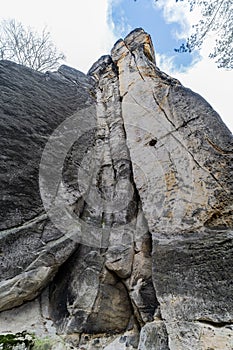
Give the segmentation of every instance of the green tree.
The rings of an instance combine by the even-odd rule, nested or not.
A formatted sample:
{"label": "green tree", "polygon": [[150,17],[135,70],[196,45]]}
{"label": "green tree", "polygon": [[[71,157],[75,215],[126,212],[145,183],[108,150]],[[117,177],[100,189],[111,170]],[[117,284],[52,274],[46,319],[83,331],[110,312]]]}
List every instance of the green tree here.
{"label": "green tree", "polygon": [[[208,56],[216,60],[218,67],[232,69],[233,67],[233,0],[173,0],[177,2],[188,2],[190,6],[190,11],[194,11],[197,6],[201,11],[202,16],[197,23],[193,25],[191,34],[184,45],[183,43],[179,49],[175,49],[176,51],[183,52],[192,51],[196,49],[200,49],[204,44],[209,34],[215,35],[215,45],[212,52]],[[154,0],[155,2],[159,2],[161,0]]]}
{"label": "green tree", "polygon": [[34,69],[38,71],[44,71],[54,69],[59,65],[59,61],[64,59],[65,57],[63,53],[59,52],[51,40],[49,32],[45,29],[39,34],[30,27],[26,27],[20,22],[18,22],[13,19],[8,20],[3,20],[0,25],[0,59],[7,59]]}

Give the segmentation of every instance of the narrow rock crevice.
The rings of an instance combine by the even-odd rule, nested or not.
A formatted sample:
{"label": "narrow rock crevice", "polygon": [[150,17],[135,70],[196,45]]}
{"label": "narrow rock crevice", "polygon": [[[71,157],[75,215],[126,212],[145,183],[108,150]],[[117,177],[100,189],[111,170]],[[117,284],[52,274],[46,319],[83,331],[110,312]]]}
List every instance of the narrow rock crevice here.
{"label": "narrow rock crevice", "polygon": [[[79,71],[63,66],[56,72],[43,75],[9,62],[0,62],[1,111],[0,120],[0,142],[3,153],[2,158],[1,218],[0,283],[1,310],[0,331],[5,332],[26,328],[49,336],[57,333],[76,349],[121,349],[160,350],[215,349],[232,350],[232,206],[230,194],[232,190],[231,164],[230,160],[232,137],[220,118],[205,100],[157,68],[150,36],[140,27],[116,43],[110,55],[102,56],[91,68],[87,76]],[[63,164],[62,174],[51,197],[59,193],[65,208],[58,219],[67,226],[67,230],[59,230],[43,211],[38,178],[41,156],[50,134],[73,115],[77,116],[73,129],[77,137],[68,151]],[[56,145],[61,146],[63,136],[69,138],[71,134],[68,126],[55,138]],[[56,170],[50,154],[47,161],[49,179],[53,179]],[[70,221],[66,221],[64,213],[68,213]],[[85,114],[84,109],[92,112]]]}
{"label": "narrow rock crevice", "polygon": [[222,154],[226,155],[230,154],[229,155],[233,154],[233,151],[229,150],[225,150],[221,148],[217,145],[211,140],[210,139],[210,138],[206,136],[206,139],[211,146],[219,153]]}
{"label": "narrow rock crevice", "polygon": [[233,324],[232,320],[227,322],[215,321],[203,318],[203,319],[200,318],[193,321],[196,322],[201,323],[208,326],[209,325],[216,328],[225,328],[225,327],[230,329],[233,330]]}
{"label": "narrow rock crevice", "polygon": [[17,226],[7,228],[7,229],[0,231],[0,239],[3,238],[4,238],[11,234],[19,232],[22,230],[33,227],[36,224],[48,218],[48,214],[46,213],[42,213],[33,218],[28,221],[24,222],[24,223]]}
{"label": "narrow rock crevice", "polygon": [[153,93],[153,97],[155,102],[156,102],[156,104],[158,107],[163,113],[168,122],[176,129],[176,128],[175,124],[171,121],[167,114],[165,110],[161,105],[157,99],[157,96],[156,98],[155,93]]}
{"label": "narrow rock crevice", "polygon": [[130,49],[124,41],[124,43],[125,45],[128,50],[133,58],[135,66],[139,74],[143,81],[145,81],[145,80],[142,73],[141,72],[139,67],[138,67],[136,58],[134,53]]}

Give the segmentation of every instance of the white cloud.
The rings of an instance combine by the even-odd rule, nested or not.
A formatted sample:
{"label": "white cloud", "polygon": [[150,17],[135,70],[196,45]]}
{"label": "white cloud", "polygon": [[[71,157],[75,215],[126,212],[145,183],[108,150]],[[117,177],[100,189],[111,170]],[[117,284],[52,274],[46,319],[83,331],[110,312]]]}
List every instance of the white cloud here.
{"label": "white cloud", "polygon": [[1,4],[1,18],[14,18],[26,24],[42,30],[46,24],[57,47],[64,52],[67,58],[66,63],[82,71],[86,72],[90,67],[101,55],[109,53],[112,46],[116,40],[109,25],[108,16],[108,0],[100,0],[96,1],[90,0],[69,0],[62,2],[55,0],[40,0],[38,3],[30,0],[7,0]]}
{"label": "white cloud", "polygon": [[[220,115],[227,126],[233,133],[232,90],[233,72],[218,68],[213,60],[208,57],[209,53],[213,47],[215,38],[210,36],[209,36],[200,52],[200,57],[198,61],[193,62],[192,66],[186,69],[181,72],[176,70],[172,57],[168,58],[164,56],[157,56],[158,66],[167,73],[177,78],[184,85],[203,96]],[[175,22],[180,23],[182,29],[178,36],[180,38],[185,38],[190,34],[191,25],[198,21],[200,17],[200,9],[197,8],[196,10],[190,13],[187,2],[179,2],[177,3],[173,0],[159,0],[160,6],[163,10],[165,20],[170,23]]]}
{"label": "white cloud", "polygon": [[118,6],[124,1],[122,0],[108,0],[108,5],[109,3],[108,10],[108,22],[112,32],[117,37],[117,41],[123,34],[123,32],[126,36],[133,28],[128,24],[127,19],[123,10],[121,9],[123,8],[118,7],[118,24],[114,23],[113,18],[113,11],[112,13],[113,8]]}
{"label": "white cloud", "polygon": [[159,68],[168,74],[176,78],[185,86],[196,92],[206,99],[207,101],[221,117],[232,133],[233,131],[232,92],[233,71],[229,71],[217,68],[217,67],[213,60],[209,58],[202,50],[202,58],[190,67],[183,71],[184,72],[177,71],[172,57],[168,57],[165,55],[156,54],[156,61]]}
{"label": "white cloud", "polygon": [[190,12],[190,5],[189,1],[185,1],[165,0],[160,0],[155,2],[152,0],[154,7],[160,8],[163,12],[163,17],[167,23],[180,23],[180,31],[175,33],[178,39],[182,39],[187,37],[191,31],[192,25],[197,22],[201,15],[200,7],[196,7]]}
{"label": "white cloud", "polygon": [[204,57],[203,59],[192,67],[185,73],[174,73],[173,75],[179,79],[182,84],[190,88],[204,97],[211,105],[220,115],[227,126],[233,133],[232,96],[232,90],[233,72],[218,69],[213,61]]}
{"label": "white cloud", "polygon": [[[114,25],[112,20],[111,7],[112,3],[117,4],[124,0],[100,0],[96,1],[90,0],[68,0],[64,3],[56,0],[40,0],[39,4],[30,0],[7,0],[2,3],[1,8],[0,19],[7,18],[15,18],[30,26],[40,29],[47,25],[49,30],[56,45],[66,54],[67,60],[67,64],[80,70],[86,72],[90,67],[101,55],[109,53],[113,45],[118,38],[114,36]],[[201,94],[214,108],[220,114],[227,125],[233,130],[233,119],[231,114],[232,104],[232,72],[217,69],[216,65],[207,57],[207,53],[202,50],[202,60],[191,67],[184,73],[175,71],[172,60],[165,57],[157,57],[158,65],[166,72],[176,77],[186,86]],[[184,6],[185,2],[177,3],[173,0],[160,0],[166,7],[165,16],[167,21],[180,21],[183,35],[189,30],[190,24],[195,19]],[[127,29],[127,23],[123,22]]]}

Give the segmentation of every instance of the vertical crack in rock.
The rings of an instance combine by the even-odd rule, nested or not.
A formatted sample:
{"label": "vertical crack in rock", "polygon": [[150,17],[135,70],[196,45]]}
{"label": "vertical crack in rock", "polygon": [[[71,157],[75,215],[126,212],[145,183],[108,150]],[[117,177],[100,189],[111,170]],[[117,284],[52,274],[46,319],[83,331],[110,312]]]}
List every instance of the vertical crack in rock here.
{"label": "vertical crack in rock", "polygon": [[[178,81],[163,74],[142,50],[144,42],[149,42],[148,35],[142,29],[131,33],[124,39],[127,43],[127,51],[122,41],[117,42],[112,51],[112,58],[119,70],[119,87],[122,98],[122,113],[126,134],[126,138],[132,162],[134,180],[142,202],[142,209],[146,217],[153,241],[153,281],[160,306],[162,319],[167,330],[170,349],[202,349],[205,342],[210,343],[206,338],[206,328],[200,325],[197,329],[195,321],[198,317],[222,324],[226,322],[232,323],[232,285],[229,290],[229,270],[232,277],[232,231],[233,226],[232,215],[232,179],[228,178],[233,169],[230,161],[232,149],[232,137],[218,116],[204,99],[181,85]],[[138,70],[129,69],[130,65],[132,48],[136,65],[144,79],[140,79]],[[220,152],[207,139],[214,140],[214,144],[228,152]],[[219,332],[212,331],[215,341],[219,344]],[[150,335],[148,331],[145,342],[150,347]],[[158,325],[152,322],[148,327],[155,330]],[[145,343],[142,329],[140,345]],[[153,346],[156,350],[162,348],[162,344]],[[165,340],[164,349],[168,349],[168,340]],[[231,349],[223,341],[222,346],[226,349]],[[216,131],[219,130],[218,141]]]}
{"label": "vertical crack in rock", "polygon": [[[137,71],[129,71],[129,50],[125,54],[124,47],[121,41],[116,44],[112,51],[112,56],[118,67],[121,95],[125,96],[122,105],[123,117],[126,130],[127,143],[134,163],[134,157],[141,162],[140,166],[146,173],[148,184],[154,175],[157,181],[160,174],[166,179],[170,171],[168,166],[174,166],[177,170],[180,184],[177,189],[175,205],[173,212],[163,213],[163,207],[159,212],[164,216],[163,227],[166,232],[168,224],[173,224],[173,230],[177,229],[181,232],[189,228],[190,222],[196,223],[196,227],[202,227],[213,211],[222,206],[223,195],[226,205],[225,211],[229,214],[232,208],[227,203],[232,203],[228,199],[231,190],[225,184],[230,182],[229,172],[225,172],[224,176],[220,176],[218,167],[213,168],[213,160],[217,154],[212,150],[207,142],[203,145],[208,133],[213,139],[215,126],[219,128],[221,135],[221,142],[225,142],[227,148],[233,146],[227,130],[221,123],[219,117],[201,97],[185,88],[175,79],[163,75],[158,69],[143,53],[143,43],[149,41],[145,32],[138,30],[136,34],[139,39],[134,42],[133,47],[141,66],[141,71],[146,79],[144,82],[137,80]],[[142,158],[150,157],[158,166],[151,169],[141,161],[139,153],[143,154]],[[150,222],[158,217],[151,209],[145,210],[146,200],[143,207],[150,228]],[[147,139],[151,138],[157,139],[157,143],[153,150],[148,150],[144,147],[148,145]],[[225,166],[231,168],[228,157],[223,156],[217,156],[221,165],[224,161]],[[133,169],[136,186],[140,177],[138,167]],[[202,199],[198,192],[200,183],[204,185]],[[191,208],[199,205],[202,216],[195,215],[197,209]],[[135,36],[133,32],[125,40],[130,43]],[[166,183],[160,180],[160,185],[166,194]],[[144,197],[149,191],[139,191],[143,203]],[[157,195],[152,199],[155,209],[159,205],[155,202]],[[199,103],[199,112],[194,107],[197,99]],[[215,195],[210,192],[209,187],[216,189]],[[201,123],[209,124],[205,129]],[[183,164],[179,161],[183,155]],[[221,199],[217,194],[221,192]],[[166,113],[166,118],[161,114]],[[168,158],[166,165],[166,153]],[[152,215],[148,216],[149,210]],[[228,151],[227,156],[231,157]],[[190,114],[185,112],[190,110]],[[173,215],[175,211],[178,215]],[[213,123],[214,127],[210,127]]]}
{"label": "vertical crack in rock", "polygon": [[79,250],[74,254],[70,261],[68,261],[57,276],[51,288],[51,308],[52,316],[58,328],[59,333],[64,333],[68,334],[77,333],[97,333],[120,332],[126,328],[129,321],[131,309],[126,290],[122,284],[115,276],[107,271],[104,267],[104,252],[100,249],[94,249],[90,247],[80,246]]}
{"label": "vertical crack in rock", "polygon": [[[63,265],[51,287],[51,313],[60,333],[97,333],[124,332],[134,314],[136,329],[138,323],[141,327],[147,322],[153,320],[154,312],[158,305],[152,281],[151,238],[141,208],[140,199],[133,180],[131,162],[125,138],[125,132],[121,113],[121,104],[119,90],[118,71],[110,56],[103,56],[91,69],[89,73],[96,79],[97,113],[97,128],[94,134],[87,134],[73,146],[65,164],[65,184],[70,188],[74,189],[77,184],[74,176],[78,166],[89,168],[88,192],[84,197],[80,208],[80,200],[72,205],[74,212],[80,216],[81,220],[88,223],[90,229],[94,228],[101,235],[108,235],[100,239],[102,246],[97,249],[92,247],[92,241],[89,242],[90,248],[81,246],[69,261]],[[88,142],[94,146],[88,157],[88,152],[79,152],[79,148]],[[96,262],[90,261],[88,257],[94,254]],[[69,272],[64,280],[64,268]],[[94,168],[89,167],[94,158]],[[83,186],[79,179],[78,187]],[[83,153],[87,159],[81,159]],[[96,192],[100,200],[96,201]]]}
{"label": "vertical crack in rock", "polygon": [[[110,234],[110,240],[108,249],[106,266],[115,272],[119,277],[123,278],[129,292],[137,319],[140,325],[142,325],[153,318],[154,311],[157,306],[157,301],[151,279],[151,265],[150,248],[148,244],[150,237],[147,226],[142,217],[143,214],[141,210],[140,199],[132,175],[132,167],[127,145],[126,145],[124,124],[122,118],[121,104],[119,90],[118,72],[112,60],[109,57],[109,65],[106,69],[106,75],[101,68],[101,75],[98,76],[98,83],[102,92],[99,103],[106,100],[109,102],[110,108],[104,112],[111,117],[109,117],[110,122],[119,123],[120,132],[116,133],[110,126],[110,147],[113,164],[119,162],[119,157],[127,159],[128,166],[126,174],[126,169],[119,175],[118,180],[126,175],[132,186],[133,193],[131,198],[129,197],[123,210],[118,210],[114,216],[115,221],[114,225],[118,225],[122,222],[119,219],[126,209],[127,213],[121,229],[119,228],[115,233],[113,229]],[[97,71],[95,67],[89,71],[95,76],[97,76]],[[136,251],[136,247],[141,240],[140,250]],[[115,86],[114,93],[111,93],[111,86]],[[138,232],[138,238],[135,234],[134,231]],[[137,228],[137,223],[141,220],[141,222]],[[130,235],[125,240],[125,235]],[[139,264],[142,272],[139,272]],[[105,97],[111,94],[110,98]],[[110,100],[113,96],[113,101]],[[122,231],[124,232],[122,237]]]}
{"label": "vertical crack in rock", "polygon": [[[45,287],[42,311],[42,300],[37,299],[18,308],[0,313],[0,330],[7,332],[8,324],[2,325],[1,319],[9,320],[16,309],[13,330],[18,327],[17,320],[24,319],[31,330],[38,319],[43,332],[54,330],[71,342],[74,348],[160,350],[214,349],[232,350],[233,300],[232,296],[233,266],[233,245],[232,136],[218,115],[202,97],[182,86],[180,82],[160,71],[155,62],[153,46],[149,35],[139,28],[115,44],[110,56],[102,56],[92,67],[87,75],[62,65],[58,71],[44,75],[8,62],[0,62],[1,110],[0,127],[0,141],[3,150],[1,167],[2,179],[0,250],[0,310],[5,310],[37,297]],[[62,135],[53,132],[64,120],[75,115],[77,120],[73,127],[78,137],[70,147],[64,161],[61,179],[56,188],[63,200],[72,224],[66,232],[60,232],[44,213],[37,182],[39,164],[48,136],[52,133],[58,146],[62,146]],[[56,175],[57,168],[52,166],[51,153],[47,163],[50,180]],[[62,132],[69,138],[73,131],[63,128]],[[66,223],[64,210],[58,219]],[[32,317],[32,321],[23,314],[25,309]],[[46,190],[46,180],[41,186]],[[95,109],[90,107],[96,102]]]}

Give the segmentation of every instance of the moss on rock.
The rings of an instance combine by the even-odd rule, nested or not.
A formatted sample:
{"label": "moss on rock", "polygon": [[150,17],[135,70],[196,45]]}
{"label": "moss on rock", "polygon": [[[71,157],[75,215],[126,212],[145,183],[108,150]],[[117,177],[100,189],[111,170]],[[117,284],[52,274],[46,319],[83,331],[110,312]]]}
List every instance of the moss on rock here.
{"label": "moss on rock", "polygon": [[12,333],[6,334],[1,334],[0,337],[0,350],[33,350],[34,340],[33,336],[25,332],[21,332],[23,333],[19,333],[13,334]]}

